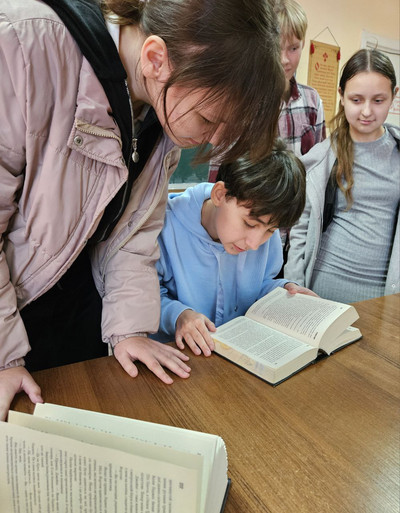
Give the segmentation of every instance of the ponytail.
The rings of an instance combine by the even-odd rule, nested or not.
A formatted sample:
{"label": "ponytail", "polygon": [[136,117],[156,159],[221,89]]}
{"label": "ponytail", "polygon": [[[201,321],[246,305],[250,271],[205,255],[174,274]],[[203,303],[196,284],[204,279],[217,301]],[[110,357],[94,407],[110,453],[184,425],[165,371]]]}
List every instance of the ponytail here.
{"label": "ponytail", "polygon": [[354,144],[350,134],[350,129],[349,124],[346,118],[343,106],[340,104],[338,112],[331,122],[331,144],[335,153],[337,158],[336,181],[338,186],[344,195],[347,202],[347,209],[351,208],[353,201],[352,192],[352,188],[354,184],[353,170],[354,158]]}

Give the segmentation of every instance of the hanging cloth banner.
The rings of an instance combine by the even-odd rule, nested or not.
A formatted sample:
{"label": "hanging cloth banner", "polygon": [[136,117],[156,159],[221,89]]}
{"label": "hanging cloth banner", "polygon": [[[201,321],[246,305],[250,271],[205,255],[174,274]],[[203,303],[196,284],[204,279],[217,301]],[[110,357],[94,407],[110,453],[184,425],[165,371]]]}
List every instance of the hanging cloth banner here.
{"label": "hanging cloth banner", "polygon": [[312,40],[310,42],[310,52],[308,68],[308,77],[307,84],[317,90],[323,102],[325,117],[327,124],[332,118],[336,112],[337,105],[336,104],[338,82],[338,72],[340,56],[340,47]]}

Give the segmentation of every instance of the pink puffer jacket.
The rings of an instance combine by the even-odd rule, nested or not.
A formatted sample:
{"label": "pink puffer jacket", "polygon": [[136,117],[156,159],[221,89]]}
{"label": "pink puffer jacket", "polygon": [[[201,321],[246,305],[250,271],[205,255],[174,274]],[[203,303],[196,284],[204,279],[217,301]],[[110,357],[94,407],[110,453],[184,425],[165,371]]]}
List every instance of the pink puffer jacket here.
{"label": "pink puffer jacket", "polygon": [[[119,128],[109,114],[110,107],[104,92],[91,67],[81,54],[70,34],[54,12],[38,0],[0,0],[0,63],[1,77],[0,100],[0,264],[0,369],[21,364],[29,348],[27,336],[18,311],[52,287],[71,265],[95,230],[106,206],[127,179],[127,170],[122,156]],[[158,257],[157,236],[162,227],[169,179],[179,160],[180,151],[164,133],[135,186],[126,211],[108,240],[95,248],[93,256],[93,272],[96,284],[103,298],[103,340],[114,344],[127,335],[157,331],[159,315],[159,289],[154,263]]]}

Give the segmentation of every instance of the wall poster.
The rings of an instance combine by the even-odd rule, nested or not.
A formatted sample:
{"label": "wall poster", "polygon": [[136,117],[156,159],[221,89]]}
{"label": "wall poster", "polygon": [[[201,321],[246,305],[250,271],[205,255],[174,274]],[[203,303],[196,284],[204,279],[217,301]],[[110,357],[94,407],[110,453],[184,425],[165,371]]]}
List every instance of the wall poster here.
{"label": "wall poster", "polygon": [[336,100],[337,102],[338,73],[340,53],[340,47],[316,41],[310,40],[310,52],[308,68],[308,77],[307,84],[317,90],[323,102],[326,123],[328,124],[336,112],[337,107]]}

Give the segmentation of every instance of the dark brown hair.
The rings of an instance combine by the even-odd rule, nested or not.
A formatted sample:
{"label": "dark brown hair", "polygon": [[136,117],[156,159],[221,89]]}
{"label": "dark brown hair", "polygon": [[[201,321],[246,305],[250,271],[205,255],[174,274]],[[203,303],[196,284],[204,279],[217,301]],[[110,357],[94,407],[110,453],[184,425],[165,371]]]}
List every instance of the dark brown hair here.
{"label": "dark brown hair", "polygon": [[[354,184],[353,170],[354,158],[354,145],[351,137],[349,124],[346,118],[343,106],[340,101],[338,112],[331,122],[331,144],[336,154],[338,163],[336,174],[336,181],[338,186],[345,196],[348,209],[352,204],[352,188]],[[363,72],[375,72],[381,74],[390,80],[393,94],[395,93],[396,83],[396,77],[393,65],[389,58],[384,54],[377,50],[361,49],[354,54],[347,62],[343,68],[339,84],[341,95],[343,95],[346,87],[346,83],[357,74]]]}
{"label": "dark brown hair", "polygon": [[277,227],[290,227],[294,225],[302,214],[304,208],[306,195],[306,175],[304,166],[292,151],[287,150],[284,142],[278,139],[272,152],[268,157],[254,164],[248,158],[242,157],[233,163],[221,165],[216,179],[223,181],[227,192],[225,196],[233,198],[251,210],[251,216],[257,218],[267,215],[271,215],[271,223]]}
{"label": "dark brown hair", "polygon": [[260,159],[271,151],[275,135],[285,81],[280,60],[280,43],[277,19],[269,0],[102,0],[106,14],[112,12],[118,15],[117,23],[124,24],[139,23],[145,35],[157,35],[165,41],[172,69],[172,73],[164,89],[164,112],[166,94],[172,85],[179,84],[194,90],[201,88],[207,92],[202,105],[223,105],[224,122],[219,145],[211,149],[202,148],[203,161],[212,158],[218,158],[222,161],[231,161],[248,152],[252,159]]}

